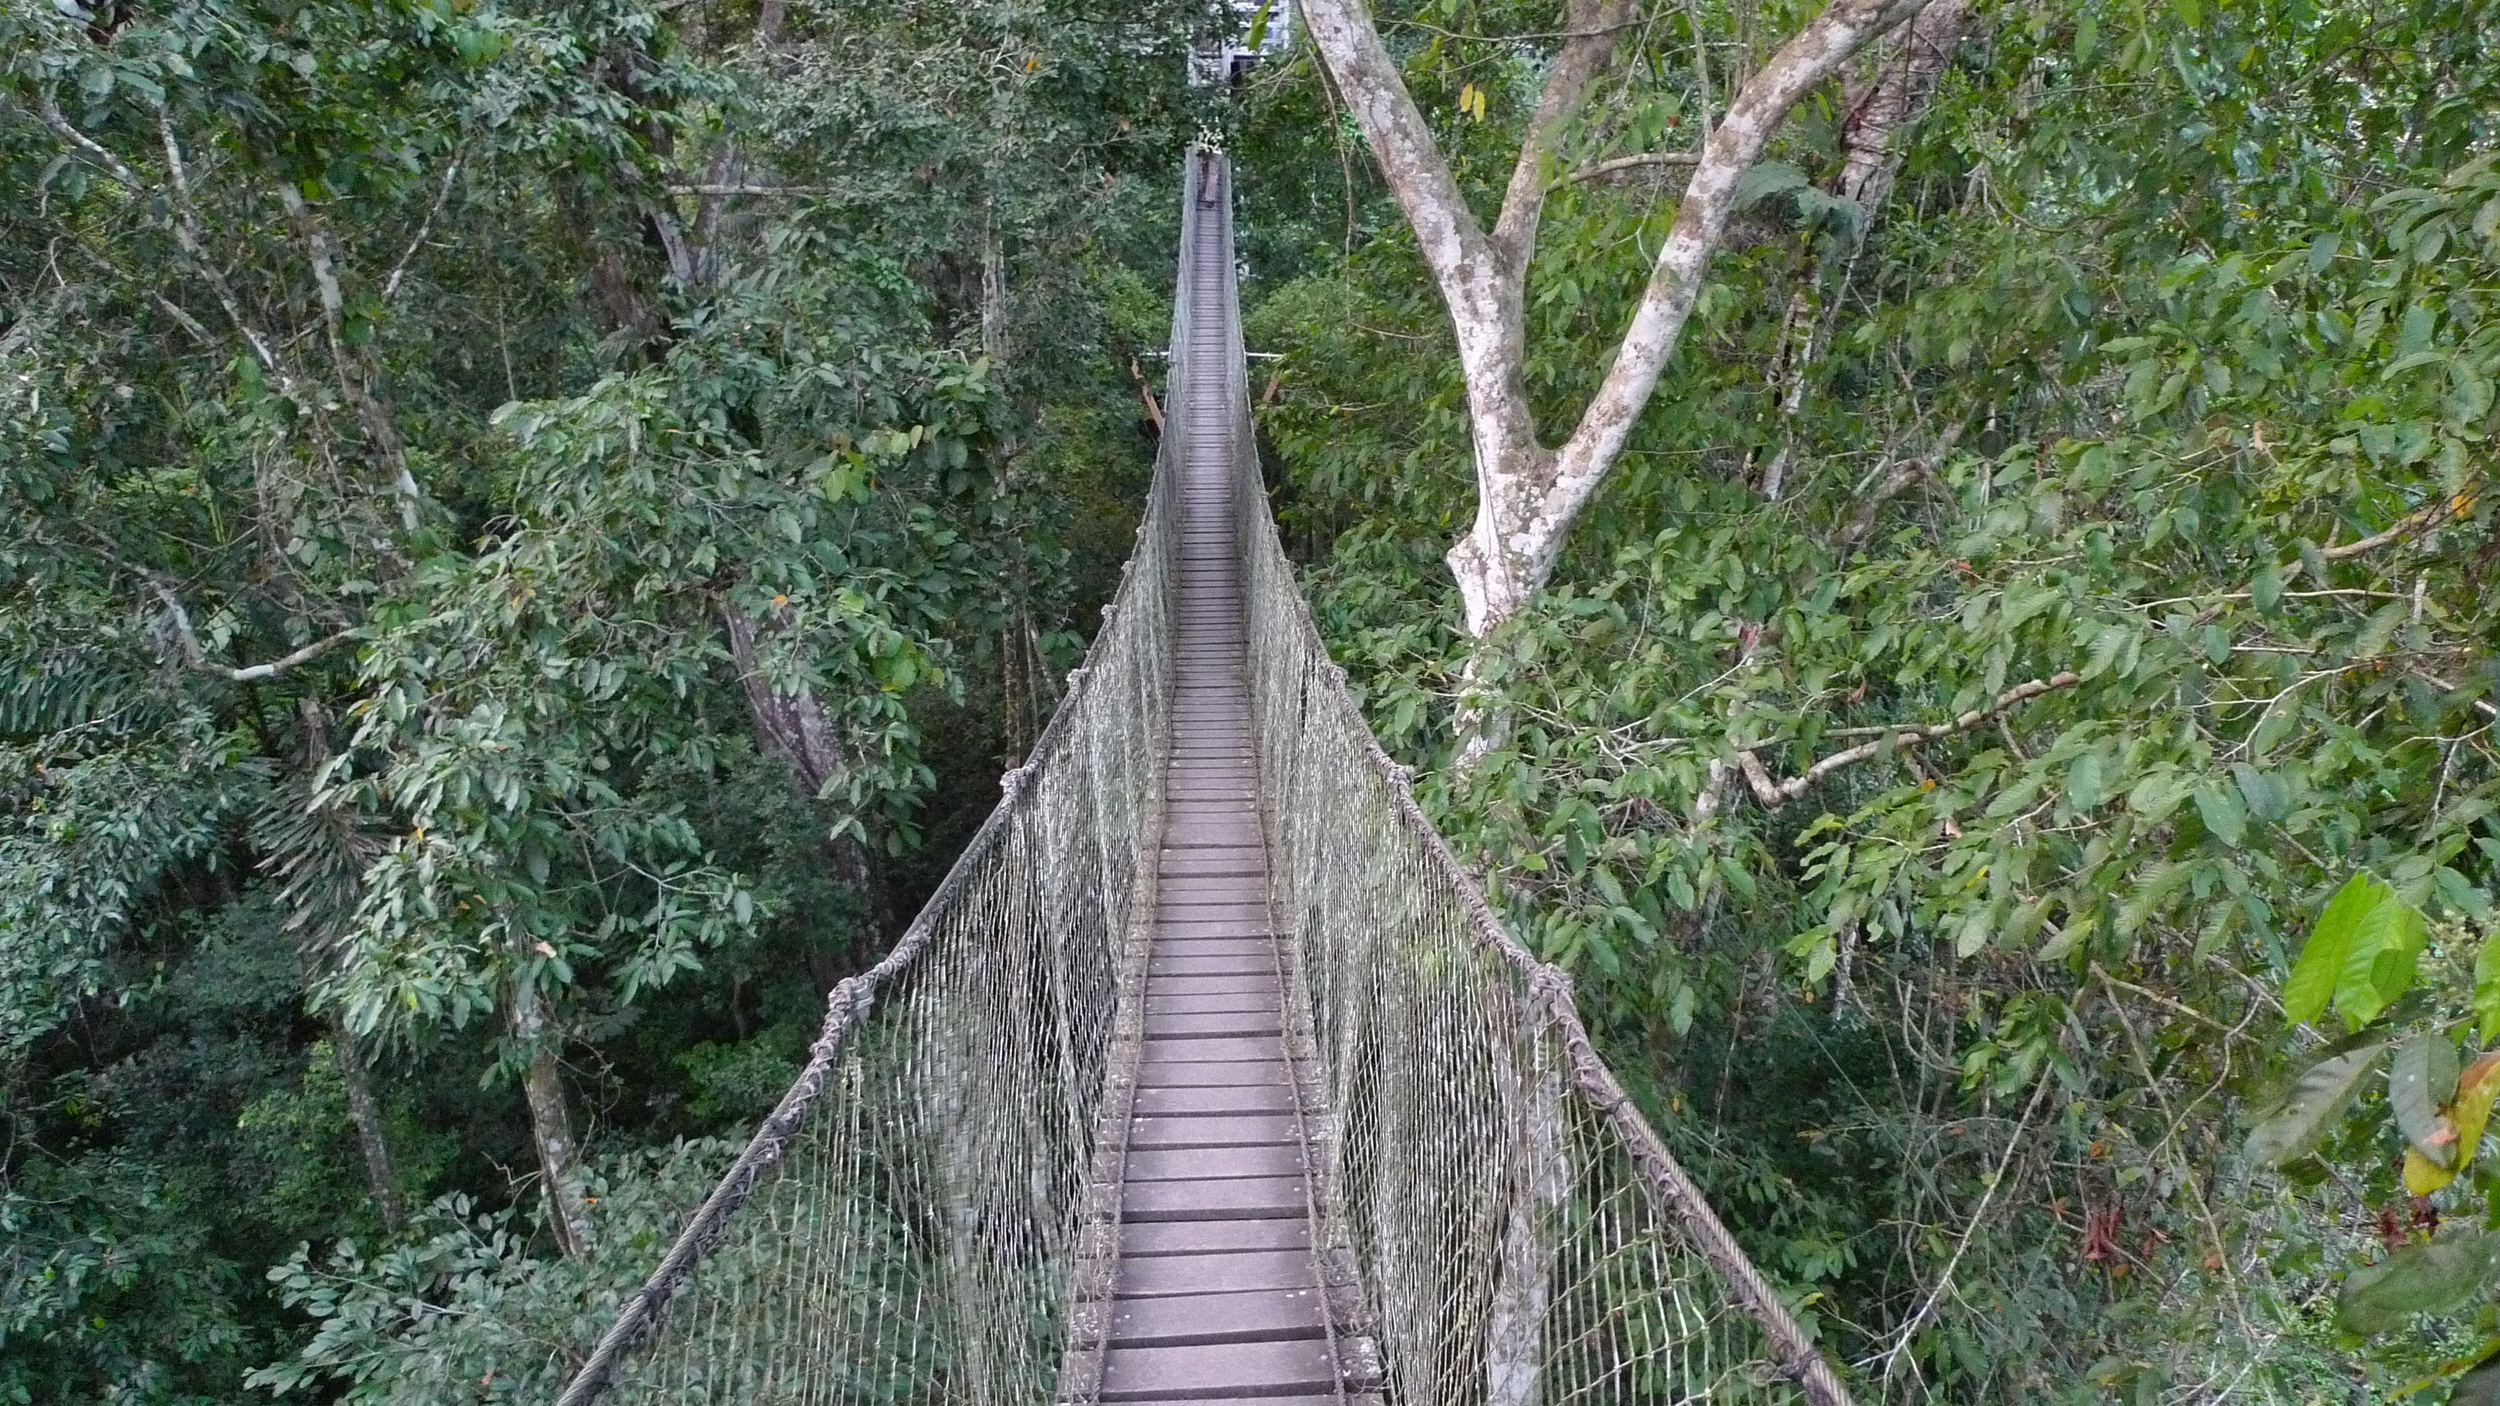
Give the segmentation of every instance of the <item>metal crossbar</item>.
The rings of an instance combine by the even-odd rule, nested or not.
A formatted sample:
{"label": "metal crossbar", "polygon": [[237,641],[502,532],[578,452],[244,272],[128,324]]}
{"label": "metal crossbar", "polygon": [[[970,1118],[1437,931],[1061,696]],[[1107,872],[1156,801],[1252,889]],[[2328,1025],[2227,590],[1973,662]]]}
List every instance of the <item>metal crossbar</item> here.
{"label": "metal crossbar", "polygon": [[559,1403],[986,1403],[1165,1399],[1101,1369],[1103,1309],[1124,1292],[1122,1187],[1173,733],[1179,563],[1205,536],[1183,540],[1181,445],[1229,439],[1241,622],[1270,928],[1278,935],[1313,1281],[1331,1284],[1328,1341],[1360,1345],[1363,1364],[1314,1400],[1501,1406],[1759,1400],[1849,1406],[1846,1391],[1595,1052],[1563,974],[1520,948],[1410,795],[1406,773],[1380,750],[1316,631],[1274,530],[1257,464],[1234,283],[1229,169],[1204,149],[1187,161],[1165,436],[1136,549],[1087,661],[1027,763],[1006,776],[1004,799],[891,955],[835,989],[805,1070],[604,1336]]}

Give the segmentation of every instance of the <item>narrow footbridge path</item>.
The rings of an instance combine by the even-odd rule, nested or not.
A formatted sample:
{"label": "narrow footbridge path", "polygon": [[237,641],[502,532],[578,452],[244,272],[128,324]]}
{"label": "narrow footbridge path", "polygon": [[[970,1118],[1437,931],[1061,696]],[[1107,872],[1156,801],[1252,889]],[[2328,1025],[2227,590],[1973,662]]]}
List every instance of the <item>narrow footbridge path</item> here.
{"label": "narrow footbridge path", "polygon": [[[1092,1309],[1101,1337],[1072,1355],[1064,1396],[1126,1402],[1290,1394],[1289,1403],[1341,1400],[1347,1377],[1319,1276],[1306,1115],[1307,1062],[1289,1057],[1286,952],[1273,916],[1251,695],[1233,444],[1226,428],[1227,379],[1202,373],[1189,377],[1180,425],[1179,554],[1172,643],[1173,697],[1154,906],[1124,1150],[1101,1169],[1121,1187],[1111,1300]],[[1221,220],[1199,220],[1191,275],[1179,294],[1190,301],[1190,367],[1221,368],[1229,351],[1226,294],[1231,275]],[[1201,186],[1201,211],[1221,198],[1221,184]]]}
{"label": "narrow footbridge path", "polygon": [[1269,520],[1251,425],[1235,288],[1230,169],[1198,149],[1185,165],[1166,428],[1137,545],[1102,630],[1035,750],[941,888],[885,960],[836,986],[804,1071],[637,1288],[625,1294],[560,1406],[605,1401],[700,1406],[1152,1403],[1447,1406],[1754,1401],[1849,1406],[1846,1392],[1590,1045],[1564,976],[1521,950],[1418,808],[1324,651]]}

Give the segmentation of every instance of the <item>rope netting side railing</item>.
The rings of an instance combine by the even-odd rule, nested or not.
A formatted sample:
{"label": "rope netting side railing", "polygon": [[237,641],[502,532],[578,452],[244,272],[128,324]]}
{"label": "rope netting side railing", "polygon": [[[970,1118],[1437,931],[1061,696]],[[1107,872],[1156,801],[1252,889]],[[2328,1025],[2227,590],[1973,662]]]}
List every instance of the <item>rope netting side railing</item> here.
{"label": "rope netting side railing", "polygon": [[1314,1161],[1324,1210],[1359,1267],[1392,1402],[1499,1406],[1808,1400],[1815,1406],[1848,1406],[1846,1390],[1593,1049],[1564,974],[1522,949],[1413,799],[1406,772],[1382,752],[1318,634],[1273,526],[1258,466],[1236,308],[1228,307],[1232,418],[1244,543],[1253,717],[1261,754],[1279,926],[1294,932],[1331,1119]]}
{"label": "rope netting side railing", "polygon": [[[895,948],[870,970],[836,984],[805,1068],[570,1381],[559,1404],[670,1402],[671,1406],[1048,1401],[1062,1364],[1070,1261],[1080,1229],[1128,936],[1151,877],[1168,731],[1180,435],[1167,429],[1134,552],[1090,652],[1027,762],[1003,778],[1004,797]],[[1185,172],[1181,288],[1188,287],[1199,162]],[[1190,335],[1189,299],[1175,299],[1175,377]],[[1188,396],[1174,391],[1166,417],[1185,415]]]}

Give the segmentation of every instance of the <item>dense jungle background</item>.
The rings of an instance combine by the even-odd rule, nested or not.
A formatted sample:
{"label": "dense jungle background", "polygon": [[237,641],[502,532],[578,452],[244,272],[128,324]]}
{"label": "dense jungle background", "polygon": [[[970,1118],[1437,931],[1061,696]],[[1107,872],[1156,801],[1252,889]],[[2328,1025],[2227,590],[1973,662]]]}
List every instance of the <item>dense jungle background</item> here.
{"label": "dense jungle background", "polygon": [[[1607,1051],[1769,1274],[1870,1399],[2500,1402],[2500,1170],[2475,1154],[2500,1078],[2500,980],[2492,433],[2500,344],[2500,12],[2483,0],[1940,0],[1807,92],[1745,174],[1679,346],[1539,592],[1479,632],[1443,559],[1477,510],[1453,320],[1362,123],[1290,8],[998,0],[0,0],[0,1402],[544,1401],[799,1062],[827,987],[891,943],[1035,737],[1117,578],[1153,454],[1181,151],[1206,131],[1235,156],[1257,411],[1278,509],[1324,627],[1386,742],[1532,946],[1571,970]],[[1816,6],[1811,0],[1649,0],[1617,7],[1579,105],[1549,131],[1540,101],[1589,4],[1382,0],[1373,17],[1458,191],[1489,222],[1527,139],[1543,214],[1522,258],[1523,394],[1555,438],[1604,378],[1708,133]],[[1187,83],[1192,47],[1248,38],[1270,51],[1227,83]]]}

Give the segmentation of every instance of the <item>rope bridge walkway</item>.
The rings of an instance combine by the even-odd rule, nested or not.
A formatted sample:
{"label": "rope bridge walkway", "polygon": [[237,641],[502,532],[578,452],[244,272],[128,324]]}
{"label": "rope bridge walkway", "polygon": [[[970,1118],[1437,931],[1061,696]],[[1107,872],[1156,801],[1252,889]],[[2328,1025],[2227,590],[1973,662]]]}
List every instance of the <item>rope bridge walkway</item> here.
{"label": "rope bridge walkway", "polygon": [[572,1378],[558,1405],[837,1406],[1096,1402],[1538,1406],[1731,1401],[1849,1406],[1846,1392],[1593,1050],[1563,976],[1519,948],[1414,801],[1325,653],[1270,522],[1252,434],[1234,278],[1229,168],[1202,149],[1186,163],[1165,435],[1137,544],[1100,634],[1029,760],[933,898],[885,960],[836,986],[805,1069]]}

